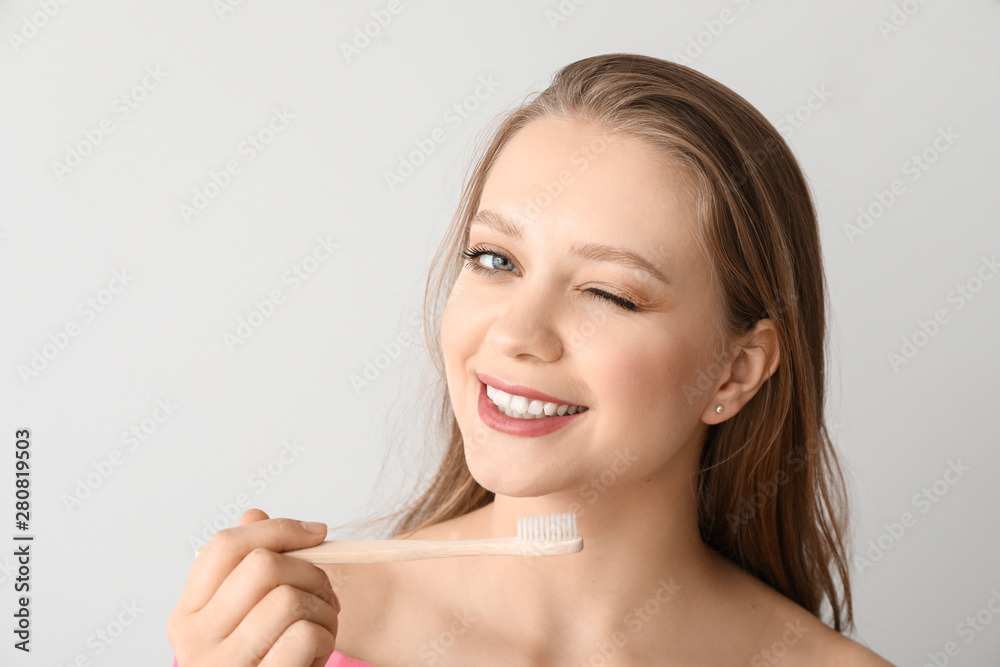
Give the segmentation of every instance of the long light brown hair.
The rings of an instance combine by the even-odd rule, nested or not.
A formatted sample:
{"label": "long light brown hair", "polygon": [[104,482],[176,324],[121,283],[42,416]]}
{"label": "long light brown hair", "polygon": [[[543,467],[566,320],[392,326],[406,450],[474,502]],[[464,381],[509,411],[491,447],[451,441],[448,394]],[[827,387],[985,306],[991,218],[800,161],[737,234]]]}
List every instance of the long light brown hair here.
{"label": "long light brown hair", "polygon": [[432,413],[447,445],[432,480],[395,514],[394,536],[469,513],[491,502],[495,497],[472,477],[464,457],[464,445],[447,390],[439,332],[442,308],[461,268],[459,253],[467,245],[469,220],[477,212],[485,183],[502,149],[525,125],[538,118],[586,120],[608,131],[639,137],[689,170],[699,184],[701,238],[723,306],[717,320],[722,340],[734,341],[765,316],[774,323],[780,347],[780,366],[735,416],[708,428],[701,455],[697,492],[700,532],[705,543],[818,617],[825,600],[830,605],[833,627],[842,632],[853,625],[847,546],[847,496],[842,473],[826,427],[824,413],[826,324],[825,309],[826,290],[816,216],[806,182],[794,156],[773,126],[748,102],[728,88],[690,68],[651,57],[629,54],[608,54],[583,59],[560,69],[547,89],[495,120],[465,182],[459,206],[433,261],[424,296],[424,335],[437,375],[438,391],[426,392],[435,403]]}

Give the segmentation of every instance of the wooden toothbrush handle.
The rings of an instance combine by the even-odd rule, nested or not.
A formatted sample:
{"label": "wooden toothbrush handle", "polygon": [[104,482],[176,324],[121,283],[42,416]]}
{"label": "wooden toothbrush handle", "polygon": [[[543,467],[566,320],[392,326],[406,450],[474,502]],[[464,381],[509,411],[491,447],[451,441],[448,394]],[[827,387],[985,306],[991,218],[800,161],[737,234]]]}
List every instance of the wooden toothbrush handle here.
{"label": "wooden toothbrush handle", "polygon": [[527,541],[513,537],[493,539],[441,541],[391,540],[327,541],[317,546],[283,552],[287,555],[302,559],[312,563],[363,563],[386,562],[448,557],[509,555],[532,556],[559,555],[575,553],[583,548],[582,537],[560,542]]}

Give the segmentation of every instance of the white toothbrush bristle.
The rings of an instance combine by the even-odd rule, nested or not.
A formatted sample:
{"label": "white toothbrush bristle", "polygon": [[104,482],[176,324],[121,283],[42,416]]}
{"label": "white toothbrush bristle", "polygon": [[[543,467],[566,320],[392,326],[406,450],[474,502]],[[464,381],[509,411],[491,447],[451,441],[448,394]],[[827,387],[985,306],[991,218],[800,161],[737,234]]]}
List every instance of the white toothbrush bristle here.
{"label": "white toothbrush bristle", "polygon": [[540,515],[522,516],[517,519],[517,536],[519,540],[539,542],[543,541],[558,542],[574,540],[578,538],[576,513],[562,513]]}

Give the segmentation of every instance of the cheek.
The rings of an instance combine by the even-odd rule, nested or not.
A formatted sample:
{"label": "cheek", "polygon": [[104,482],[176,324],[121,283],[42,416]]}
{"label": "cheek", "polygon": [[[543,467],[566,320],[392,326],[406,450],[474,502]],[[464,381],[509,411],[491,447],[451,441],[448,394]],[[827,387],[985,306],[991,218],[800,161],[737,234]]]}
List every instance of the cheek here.
{"label": "cheek", "polygon": [[698,365],[698,357],[692,343],[658,329],[654,331],[616,332],[613,338],[596,347],[591,359],[595,389],[607,412],[613,412],[620,416],[619,423],[628,422],[630,429],[660,428],[660,424],[679,426],[688,419],[695,419],[700,410],[691,397]]}
{"label": "cheek", "polygon": [[440,327],[440,336],[443,356],[449,388],[454,391],[455,387],[451,386],[456,368],[458,363],[457,358],[462,355],[461,342],[463,340],[462,319],[458,316],[460,308],[456,306],[455,301],[449,300],[444,309]]}
{"label": "cheek", "polygon": [[470,358],[475,352],[480,338],[481,323],[478,321],[483,317],[482,308],[476,308],[460,279],[451,293],[443,311],[440,329],[440,335],[447,380],[452,397],[468,388],[456,383],[465,382],[468,371],[467,365]]}

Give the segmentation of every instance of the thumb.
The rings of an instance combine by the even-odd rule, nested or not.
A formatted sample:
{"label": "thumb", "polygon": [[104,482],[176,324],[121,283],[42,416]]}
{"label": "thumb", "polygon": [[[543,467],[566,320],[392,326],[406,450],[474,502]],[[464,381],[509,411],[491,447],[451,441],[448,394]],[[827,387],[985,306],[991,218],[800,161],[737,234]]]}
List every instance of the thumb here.
{"label": "thumb", "polygon": [[242,526],[257,521],[266,520],[270,518],[266,513],[259,509],[252,508],[244,512],[240,520],[238,525]]}

